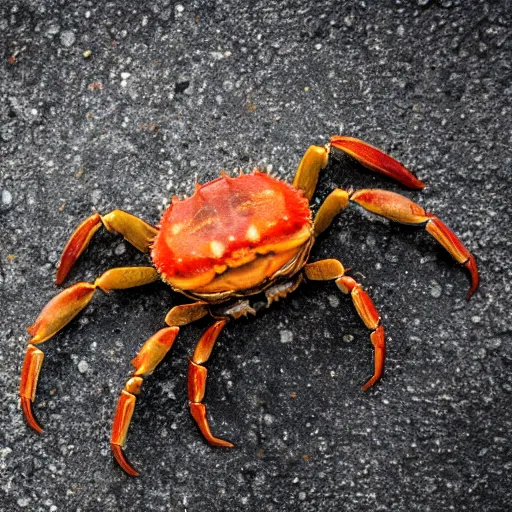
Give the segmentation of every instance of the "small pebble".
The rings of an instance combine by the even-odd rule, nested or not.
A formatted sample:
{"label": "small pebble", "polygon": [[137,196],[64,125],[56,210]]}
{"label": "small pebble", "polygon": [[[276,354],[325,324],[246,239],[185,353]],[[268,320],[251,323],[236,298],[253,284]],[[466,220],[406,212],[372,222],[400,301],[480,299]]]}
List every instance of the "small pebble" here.
{"label": "small pebble", "polygon": [[338,296],[334,295],[329,295],[328,298],[329,303],[331,307],[335,308],[339,307],[340,301]]}
{"label": "small pebble", "polygon": [[11,204],[12,200],[12,195],[9,191],[4,189],[2,192],[2,203],[7,206],[8,206]]}
{"label": "small pebble", "polygon": [[88,58],[92,55],[92,51],[91,50],[87,50],[83,52],[83,57],[87,59]]}
{"label": "small pebble", "polygon": [[85,360],[81,360],[78,364],[78,369],[80,373],[85,373],[89,370],[89,366],[87,362]]}
{"label": "small pebble", "polygon": [[354,340],[354,336],[350,334],[344,334],[342,338],[344,342],[349,343],[353,341]]}
{"label": "small pebble", "polygon": [[280,339],[281,343],[289,343],[293,341],[293,335],[292,331],[288,330],[281,330],[280,333]]}
{"label": "small pebble", "polygon": [[431,296],[435,298],[439,298],[442,294],[442,289],[441,285],[437,282],[436,281],[432,281],[432,286],[431,284],[430,292]]}
{"label": "small pebble", "polygon": [[63,31],[60,36],[60,40],[63,46],[67,47],[71,47],[75,42],[76,38],[75,34],[71,31]]}
{"label": "small pebble", "polygon": [[123,243],[119,243],[121,244],[117,245],[114,251],[116,255],[120,256],[126,252],[126,245]]}

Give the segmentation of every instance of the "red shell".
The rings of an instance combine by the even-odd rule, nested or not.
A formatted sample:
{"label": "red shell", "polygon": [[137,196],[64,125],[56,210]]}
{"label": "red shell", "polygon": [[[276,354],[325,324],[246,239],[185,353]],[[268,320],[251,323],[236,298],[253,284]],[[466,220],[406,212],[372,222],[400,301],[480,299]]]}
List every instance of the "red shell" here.
{"label": "red shell", "polygon": [[193,196],[182,201],[173,201],[162,217],[157,235],[152,246],[151,256],[158,271],[166,277],[180,276],[185,277],[200,273],[219,265],[225,265],[227,260],[236,261],[237,255],[266,245],[285,240],[311,223],[311,218],[308,201],[299,190],[266,174],[256,173],[232,178],[223,176],[202,186],[198,185]]}

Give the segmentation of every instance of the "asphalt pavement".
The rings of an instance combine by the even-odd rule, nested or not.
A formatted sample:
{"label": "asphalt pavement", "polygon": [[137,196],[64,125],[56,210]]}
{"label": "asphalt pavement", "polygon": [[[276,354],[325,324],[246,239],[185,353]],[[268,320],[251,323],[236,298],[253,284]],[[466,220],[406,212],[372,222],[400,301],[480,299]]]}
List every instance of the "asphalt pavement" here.
{"label": "asphalt pavement", "polygon": [[[512,143],[511,2],[444,0],[337,2],[333,0],[307,1],[77,2],[2,0],[0,14],[0,511],[77,511],[512,511],[512,337],[510,328]],[[335,133],[361,138],[397,157],[428,185],[415,193],[344,158],[331,164],[322,176],[313,208],[335,187],[383,188],[404,194],[444,220],[475,255],[481,272],[481,287],[468,303],[464,298],[469,286],[467,273],[423,230],[382,221],[353,207],[339,216],[313,249],[312,260],[337,257],[365,287],[381,313],[389,347],[383,379],[368,392],[360,389],[372,372],[372,345],[350,301],[331,283],[308,283],[258,316],[230,323],[221,335],[208,365],[207,403],[214,433],[235,443],[232,449],[210,448],[189,416],[187,399],[187,357],[209,322],[204,320],[183,328],[169,356],[145,382],[132,422],[125,453],[142,475],[136,479],[125,475],[112,458],[108,441],[118,395],[131,371],[130,361],[148,337],[162,327],[168,309],[188,301],[162,283],[95,296],[89,308],[42,348],[46,352],[34,409],[46,432],[40,436],[25,426],[18,401],[19,376],[28,335],[26,329],[58,289],[53,282],[59,254],[72,230],[95,210],[104,214],[118,207],[156,224],[173,194],[182,198],[221,173],[258,168],[290,181],[308,145],[325,143]],[[90,281],[111,266],[147,265],[147,258],[116,235],[100,230],[67,282]]]}

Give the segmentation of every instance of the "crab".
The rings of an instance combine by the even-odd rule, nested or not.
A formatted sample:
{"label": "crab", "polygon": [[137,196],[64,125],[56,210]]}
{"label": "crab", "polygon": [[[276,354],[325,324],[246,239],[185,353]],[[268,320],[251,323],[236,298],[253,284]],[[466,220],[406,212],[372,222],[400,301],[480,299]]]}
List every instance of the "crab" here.
{"label": "crab", "polygon": [[419,190],[425,185],[399,162],[380,150],[358,139],[334,135],[325,146],[310,146],[301,160],[292,185],[258,171],[233,177],[222,173],[220,177],[203,185],[196,184],[195,194],[181,201],[175,196],[156,227],[124,211],[115,210],[103,216],[96,212],[79,225],[65,246],[57,269],[56,285],[62,284],[74,264],[87,247],[95,232],[103,225],[108,231],[119,234],[140,251],[149,253],[153,266],[114,268],[106,271],[92,283],[80,282],[63,290],[48,303],[28,330],[32,337],[29,341],[22,369],[20,389],[21,406],[28,425],[40,433],[42,429],[34,416],[32,407],[44,354],[36,345],[48,340],[69,323],[91,300],[97,289],[107,292],[145,285],[161,279],[174,290],[192,299],[191,303],[174,306],[164,318],[167,326],[149,338],[132,361],[134,370],[121,392],[114,418],[110,444],[114,457],[125,472],[136,477],[138,473],[127,459],[123,448],[143,379],[153,372],[169,351],[181,327],[209,315],[214,321],[200,339],[189,361],[188,392],[190,412],[205,439],[213,446],[230,447],[234,444],[211,434],[204,400],[207,377],[206,364],[219,335],[229,320],[257,313],[249,298],[257,294],[264,294],[267,306],[291,293],[304,281],[334,281],[340,291],[350,296],[359,316],[369,330],[374,353],[373,374],[363,387],[366,391],[382,377],[385,357],[385,336],[381,318],[373,302],[361,284],[347,274],[341,262],[333,258],[309,262],[310,251],[318,236],[327,229],[335,217],[352,203],[390,220],[422,227],[442,245],[456,261],[469,271],[471,284],[466,299],[478,289],[479,276],[475,259],[458,238],[439,218],[400,194],[380,189],[344,190],[339,187],[328,195],[313,218],[309,203],[314,194],[320,172],[327,167],[331,157],[347,154],[365,167],[394,179],[409,188]]}

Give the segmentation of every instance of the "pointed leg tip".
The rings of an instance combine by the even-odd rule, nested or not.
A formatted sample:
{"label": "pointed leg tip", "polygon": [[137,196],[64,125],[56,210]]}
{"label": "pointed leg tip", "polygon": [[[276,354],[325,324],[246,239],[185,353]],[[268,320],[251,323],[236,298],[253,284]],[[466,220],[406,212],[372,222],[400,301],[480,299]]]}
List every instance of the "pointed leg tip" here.
{"label": "pointed leg tip", "polygon": [[471,280],[471,285],[469,290],[466,296],[466,300],[469,301],[471,297],[476,291],[479,285],[479,275],[478,270],[474,256],[470,254],[470,257],[464,265],[469,271]]}
{"label": "pointed leg tip", "polygon": [[34,417],[32,409],[32,403],[30,399],[26,397],[21,397],[21,403],[24,416],[27,423],[32,429],[39,433],[43,433],[43,429]]}
{"label": "pointed leg tip", "polygon": [[215,442],[211,444],[214,444],[219,447],[232,448],[235,446],[234,444],[228,441],[216,438],[215,437]]}
{"label": "pointed leg tip", "polygon": [[131,476],[138,476],[140,475],[128,461],[121,446],[111,443],[111,447],[114,457],[118,463],[125,472]]}
{"label": "pointed leg tip", "polygon": [[362,386],[362,390],[365,391],[366,391],[374,385],[374,384],[380,379],[372,377]]}

